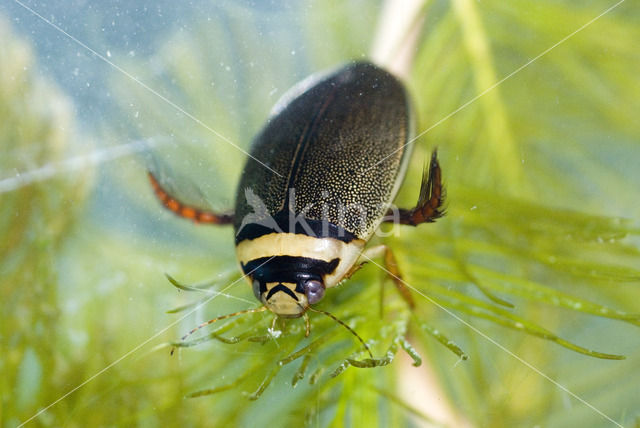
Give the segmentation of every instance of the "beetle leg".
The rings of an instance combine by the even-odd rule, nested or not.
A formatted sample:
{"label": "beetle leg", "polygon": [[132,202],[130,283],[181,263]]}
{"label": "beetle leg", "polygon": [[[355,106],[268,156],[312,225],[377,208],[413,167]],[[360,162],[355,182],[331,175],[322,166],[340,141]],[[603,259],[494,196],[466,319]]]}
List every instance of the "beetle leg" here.
{"label": "beetle leg", "polygon": [[365,260],[361,261],[360,258],[350,269],[345,275],[342,279],[343,280],[349,279],[352,275],[363,267],[367,262],[367,260]]}
{"label": "beetle leg", "polygon": [[166,191],[151,172],[147,172],[155,194],[165,207],[177,215],[191,220],[198,223],[224,225],[233,223],[234,218],[233,214],[221,214],[184,204],[175,198]]}
{"label": "beetle leg", "polygon": [[361,259],[365,259],[358,265],[358,267],[365,263],[370,259],[383,257],[384,264],[389,276],[398,290],[403,299],[406,301],[410,308],[414,308],[415,304],[409,289],[402,281],[402,276],[398,268],[397,262],[390,248],[383,244],[366,249],[361,255]]}
{"label": "beetle leg", "polygon": [[442,183],[442,175],[439,163],[437,157],[437,150],[434,150],[432,154],[430,164],[428,169],[424,168],[419,198],[416,206],[412,209],[407,209],[389,210],[383,220],[385,222],[389,222],[416,226],[422,223],[430,223],[441,217],[445,214],[443,206],[445,195],[444,189]]}

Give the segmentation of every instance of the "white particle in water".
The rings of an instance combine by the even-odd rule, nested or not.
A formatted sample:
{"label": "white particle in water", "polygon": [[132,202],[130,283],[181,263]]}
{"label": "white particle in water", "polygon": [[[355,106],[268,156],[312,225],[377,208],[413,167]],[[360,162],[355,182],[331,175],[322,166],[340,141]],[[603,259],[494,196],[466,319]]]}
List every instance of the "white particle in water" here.
{"label": "white particle in water", "polygon": [[110,58],[111,57],[111,53],[110,50],[107,50],[106,54],[108,58],[109,57]]}
{"label": "white particle in water", "polygon": [[269,327],[268,332],[273,338],[279,338],[282,333],[282,331],[270,328]]}

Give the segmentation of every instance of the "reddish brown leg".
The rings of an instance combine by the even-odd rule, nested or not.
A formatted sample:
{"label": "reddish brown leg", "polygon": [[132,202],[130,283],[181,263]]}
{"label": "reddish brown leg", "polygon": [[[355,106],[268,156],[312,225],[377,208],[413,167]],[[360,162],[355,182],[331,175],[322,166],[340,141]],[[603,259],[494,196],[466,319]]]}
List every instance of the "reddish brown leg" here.
{"label": "reddish brown leg", "polygon": [[177,215],[191,220],[198,223],[224,225],[233,223],[233,214],[220,214],[184,204],[168,193],[160,184],[151,172],[147,172],[154,191],[157,197],[165,207]]}
{"label": "reddish brown leg", "polygon": [[352,275],[356,272],[362,268],[367,261],[366,260],[362,261],[358,260],[358,261],[346,274],[343,279],[345,280],[351,278]]}
{"label": "reddish brown leg", "polygon": [[443,207],[444,199],[444,189],[442,185],[442,176],[437,157],[437,150],[433,150],[431,161],[428,170],[425,168],[423,175],[418,203],[414,209],[400,209],[395,211],[391,208],[382,221],[416,226],[422,223],[430,223],[443,216],[445,212]]}
{"label": "reddish brown leg", "polygon": [[397,262],[391,250],[387,246],[384,256],[384,264],[387,269],[390,273],[389,276],[392,280],[403,298],[412,310],[415,306],[415,304],[409,289],[402,280],[402,276],[398,268]]}
{"label": "reddish brown leg", "polygon": [[[391,250],[385,245],[380,245],[368,248],[363,252],[359,260],[363,261],[357,266],[360,266],[371,259],[383,257],[384,262],[384,266],[390,279],[391,279],[398,290],[403,299],[406,301],[410,308],[414,308],[415,304],[409,289],[402,280],[402,276],[398,268],[397,262]],[[381,289],[381,302],[383,299],[383,292]]]}

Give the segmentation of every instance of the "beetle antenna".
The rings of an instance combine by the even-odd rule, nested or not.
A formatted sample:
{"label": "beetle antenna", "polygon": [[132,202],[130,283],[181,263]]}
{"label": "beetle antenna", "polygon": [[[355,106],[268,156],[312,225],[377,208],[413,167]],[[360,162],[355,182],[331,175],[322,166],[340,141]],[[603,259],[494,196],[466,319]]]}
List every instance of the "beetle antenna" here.
{"label": "beetle antenna", "polygon": [[[261,312],[267,310],[266,306],[261,306],[261,307],[244,310],[221,316],[202,323],[191,330],[188,333],[181,337],[180,341],[182,342],[191,335],[200,329],[221,320],[227,319],[235,316],[243,314]],[[176,348],[175,344],[171,349],[170,353],[172,356]]]}
{"label": "beetle antenna", "polygon": [[305,337],[308,337],[310,334],[310,322],[308,314],[305,312],[304,311],[303,316],[305,323],[306,328],[305,333]]}
{"label": "beetle antenna", "polygon": [[374,358],[368,346],[358,334],[350,327],[345,323],[330,313],[326,311],[321,310],[310,307],[307,309],[316,312],[321,313],[329,317],[344,327],[360,341],[372,359]]}

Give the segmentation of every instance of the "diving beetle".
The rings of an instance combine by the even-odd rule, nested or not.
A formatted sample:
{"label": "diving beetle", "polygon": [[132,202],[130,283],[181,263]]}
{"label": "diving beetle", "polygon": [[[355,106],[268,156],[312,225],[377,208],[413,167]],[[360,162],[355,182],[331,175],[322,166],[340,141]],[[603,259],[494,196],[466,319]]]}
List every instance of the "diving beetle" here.
{"label": "diving beetle", "polygon": [[[424,170],[418,203],[413,209],[389,209],[404,178],[411,151],[411,116],[409,99],[403,84],[388,72],[369,62],[352,62],[336,71],[308,78],[290,89],[274,107],[266,124],[253,142],[237,188],[235,209],[232,214],[221,214],[181,203],[178,197],[170,195],[151,171],[149,176],[156,195],[165,206],[177,215],[202,223],[234,226],[237,259],[257,298],[264,306],[210,320],[190,332],[218,320],[241,313],[268,309],[281,318],[305,317],[308,336],[310,327],[306,310],[324,312],[311,307],[323,298],[325,291],[351,276],[368,259],[382,256],[388,269],[398,278],[393,255],[385,245],[364,248],[382,222],[394,222],[413,226],[434,221],[443,215],[444,190],[436,150],[432,154],[429,168]],[[394,281],[411,306],[412,302],[407,289],[402,289],[400,281]]]}

